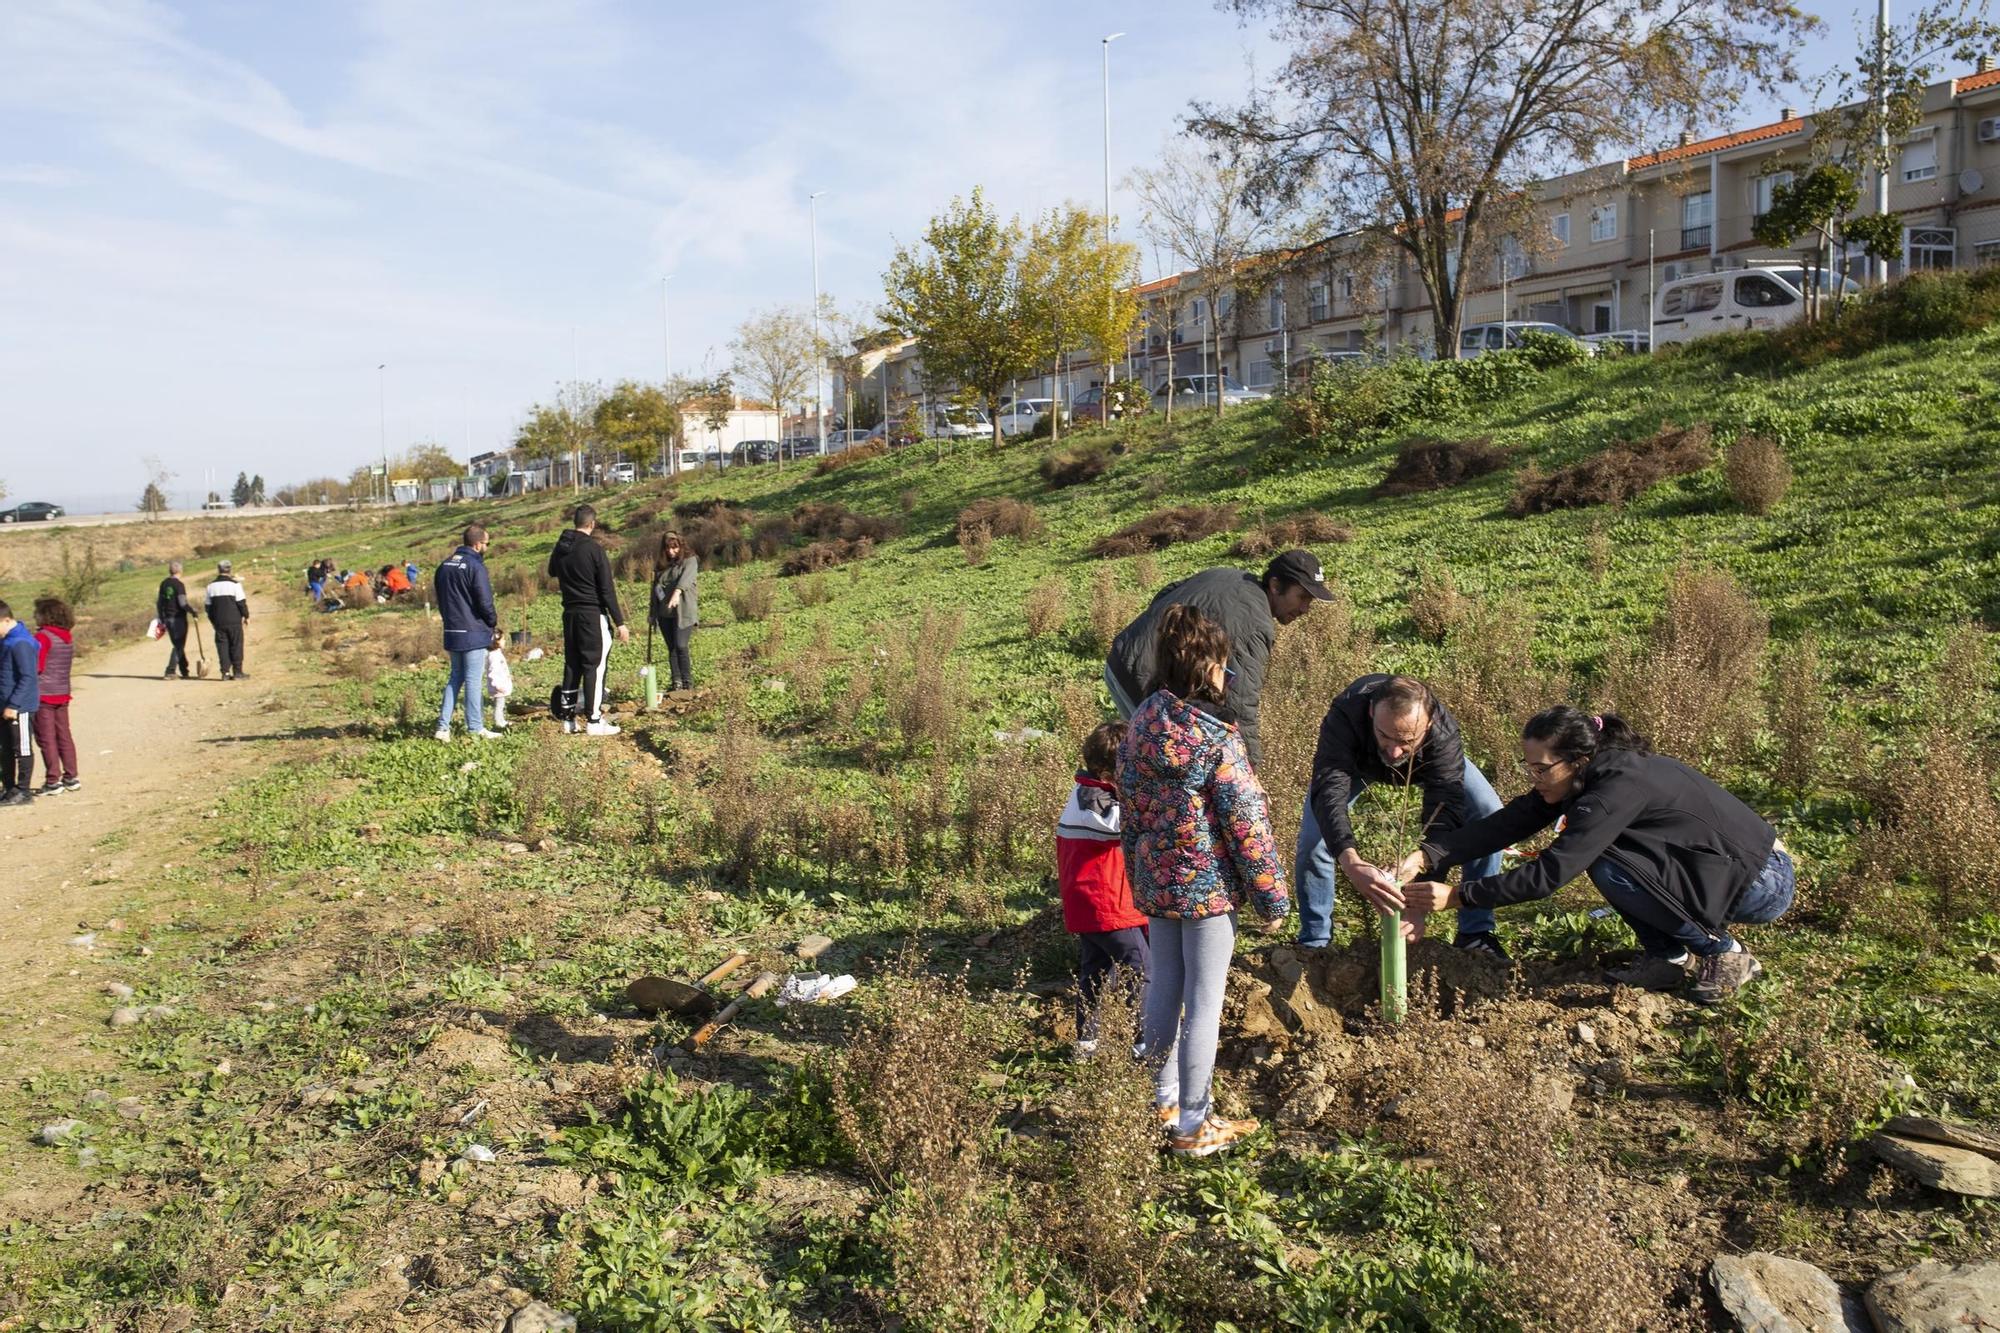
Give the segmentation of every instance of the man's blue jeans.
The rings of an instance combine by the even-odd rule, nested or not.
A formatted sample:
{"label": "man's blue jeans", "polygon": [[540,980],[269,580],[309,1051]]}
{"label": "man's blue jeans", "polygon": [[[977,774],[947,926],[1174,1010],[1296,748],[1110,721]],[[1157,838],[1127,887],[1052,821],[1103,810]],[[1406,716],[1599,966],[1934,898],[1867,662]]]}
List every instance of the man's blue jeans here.
{"label": "man's blue jeans", "polygon": [[[1646,956],[1673,958],[1686,951],[1704,958],[1730,951],[1734,939],[1725,931],[1711,935],[1700,923],[1678,918],[1667,905],[1638,885],[1628,872],[1607,856],[1590,865],[1588,875],[1605,899],[1632,928]],[[1728,918],[1735,923],[1760,924],[1774,921],[1792,906],[1796,884],[1794,863],[1783,849],[1774,849],[1758,879],[1745,891]]]}
{"label": "man's blue jeans", "polygon": [[438,731],[449,731],[458,697],[463,694],[467,732],[476,733],[484,730],[483,705],[483,689],[487,648],[479,648],[463,652],[449,652],[450,669],[438,726]]}
{"label": "man's blue jeans", "polygon": [[[1308,798],[1301,819],[1295,861],[1295,876],[1299,914],[1299,944],[1304,947],[1324,947],[1330,943],[1334,902],[1339,872],[1335,857],[1326,846]],[[1464,775],[1466,802],[1465,818],[1468,823],[1496,812],[1503,807],[1490,783],[1476,765],[1467,758]],[[1495,918],[1492,909],[1460,908],[1456,927],[1459,937],[1494,930]],[[1500,873],[1501,859],[1498,853],[1470,862],[1461,869],[1462,880],[1484,878]],[[1369,784],[1360,783],[1348,805],[1350,810]]]}

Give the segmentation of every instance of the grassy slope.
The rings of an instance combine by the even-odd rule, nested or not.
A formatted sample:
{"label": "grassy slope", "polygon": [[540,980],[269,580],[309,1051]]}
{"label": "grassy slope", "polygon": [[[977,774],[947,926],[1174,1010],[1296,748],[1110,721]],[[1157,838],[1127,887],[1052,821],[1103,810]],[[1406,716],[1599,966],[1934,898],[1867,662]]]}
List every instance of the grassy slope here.
{"label": "grassy slope", "polygon": [[[236,852],[233,872],[193,854],[120,910],[156,923],[154,957],[117,960],[141,994],[191,1001],[174,1025],[106,1044],[114,1073],[97,1085],[162,1100],[165,1113],[142,1126],[100,1116],[97,1173],[111,1162],[167,1221],[157,1229],[75,1214],[20,1228],[10,1288],[32,1308],[84,1311],[155,1289],[249,1327],[222,1294],[232,1277],[303,1322],[363,1286],[372,1252],[396,1246],[495,1254],[508,1276],[574,1301],[619,1286],[575,1262],[670,1263],[617,1223],[555,1243],[537,1223],[490,1236],[462,1220],[477,1181],[412,1172],[477,1138],[533,1156],[541,1118],[572,1122],[580,1104],[557,1094],[455,1123],[479,1079],[406,1076],[429,1030],[485,1011],[516,1039],[518,1072],[559,1044],[534,1024],[545,1017],[645,1050],[649,1026],[618,1007],[618,986],[638,971],[694,972],[735,940],[771,961],[805,928],[842,939],[835,966],[862,971],[917,937],[941,960],[973,957],[981,984],[1003,984],[1019,962],[1050,978],[1066,966],[1059,937],[1024,935],[1023,957],[983,955],[970,940],[996,923],[986,903],[954,897],[955,865],[901,879],[770,858],[755,893],[708,880],[698,801],[671,794],[653,831],[640,813],[658,772],[631,747],[537,772],[549,749],[517,734],[472,770],[426,738],[438,671],[376,670],[370,647],[404,612],[312,621],[340,672],[297,719],[349,729],[278,752],[273,771],[225,801],[223,827],[188,850]],[[1736,511],[1715,470],[1660,487],[1623,513],[1505,518],[1506,476],[1434,496],[1370,501],[1388,446],[1271,475],[1259,465],[1276,432],[1269,409],[1136,429],[1133,449],[1097,484],[1050,493],[1034,475],[1040,448],[966,448],[939,465],[916,451],[825,476],[766,468],[688,483],[684,496],[723,496],[773,514],[819,498],[906,518],[906,534],[825,580],[832,600],[806,609],[786,579],[777,616],[795,661],[825,621],[844,659],[935,605],[966,613],[956,665],[977,691],[986,725],[1059,724],[1054,684],[1095,681],[1098,662],[1080,647],[1090,540],[1141,513],[1176,502],[1232,503],[1272,518],[1314,509],[1352,524],[1356,539],[1323,555],[1383,640],[1379,665],[1431,669],[1440,652],[1410,635],[1402,610],[1418,560],[1443,558],[1468,592],[1521,597],[1541,620],[1536,651],[1551,663],[1591,670],[1607,645],[1650,621],[1667,571],[1687,557],[1724,564],[1757,594],[1782,640],[1809,628],[1826,638],[1846,711],[1890,735],[1947,622],[1990,614],[2000,594],[1990,520],[1995,461],[1980,447],[2000,426],[2000,335],[1891,351],[1776,382],[1737,380],[1694,358],[1615,362],[1555,373],[1526,393],[1432,425],[1441,434],[1488,433],[1548,466],[1671,419],[1775,433],[1790,451],[1799,482],[1769,519]],[[1775,966],[1832,956],[1837,984],[1867,996],[1876,1044],[1914,1070],[1927,1093],[1992,1116],[2000,1062],[1992,1042],[2000,985],[1967,969],[1964,955],[1795,927],[1766,933]],[[1383,1161],[1336,1148],[1178,1174],[1173,1206],[1228,1228],[1273,1220],[1325,1250],[1408,1275],[1376,1238],[1386,1188],[1426,1254],[1463,1255],[1463,1241]],[[800,1232],[731,1206],[686,1223],[722,1249],[676,1280],[750,1319],[762,1281],[803,1281],[835,1313],[880,1258],[848,1241],[794,1255]],[[377,564],[405,550],[429,567],[470,512],[494,527],[499,576],[546,559],[564,497],[395,515],[349,540],[302,539],[257,551],[288,571],[317,554]],[[789,694],[755,690],[767,776],[885,800],[854,742],[801,717]],[[1050,530],[1041,543],[999,542],[985,567],[969,570],[950,532],[963,504],[1002,494],[1034,500]],[[769,627],[732,623],[718,573],[707,573],[696,671],[704,681],[765,676],[745,658]],[[825,1035],[810,1015],[746,1030],[733,1062],[696,1070],[758,1085]],[[716,717],[642,722],[638,739],[666,757],[674,794],[711,784]],[[1842,1200],[1774,1180],[1737,1206],[1830,1246]],[[1074,590],[1073,633],[1030,642],[1020,628],[1023,595],[1052,573]],[[1855,815],[1836,803],[1790,810],[1787,829],[1836,873]],[[1024,1039],[1004,1060],[1009,1096],[1040,1097],[1064,1085],[1059,1047]],[[522,827],[527,787],[551,790],[557,853],[496,858],[491,840]],[[1381,1275],[1319,1269],[1285,1287],[1289,1308],[1343,1309]],[[13,1095],[16,1123],[80,1111],[81,1080],[50,1075]],[[1025,922],[1047,901],[1038,871],[998,876],[999,920]],[[1227,560],[1225,535],[1156,556],[1161,580]],[[332,1108],[296,1110],[298,1087],[387,1075],[390,1088],[350,1087]],[[354,1185],[305,1202],[288,1186],[299,1162]],[[1934,1220],[1939,1245],[1976,1243],[1983,1224],[1975,1211]],[[1592,524],[1605,523],[1615,553],[1601,582],[1580,555]],[[552,639],[557,609],[546,595],[506,611]],[[516,664],[521,699],[545,697],[556,663]],[[604,506],[618,526],[661,500],[643,486]],[[111,583],[101,603],[150,599],[151,573]],[[644,1326],[640,1304],[599,1307],[605,1326]],[[1300,1211],[1299,1170],[1339,1206]],[[761,1170],[800,1166],[800,1153],[769,1149]],[[615,1200],[672,1216],[685,1199]],[[635,655],[621,652],[613,683],[630,693]],[[249,995],[273,996],[275,1014],[241,1011]],[[219,1181],[220,1198],[190,1183],[191,1168]],[[443,929],[383,932],[382,919]],[[409,695],[412,725],[389,721]],[[228,1056],[234,1079],[203,1073]],[[1756,1025],[1755,1005],[1723,1023]]]}

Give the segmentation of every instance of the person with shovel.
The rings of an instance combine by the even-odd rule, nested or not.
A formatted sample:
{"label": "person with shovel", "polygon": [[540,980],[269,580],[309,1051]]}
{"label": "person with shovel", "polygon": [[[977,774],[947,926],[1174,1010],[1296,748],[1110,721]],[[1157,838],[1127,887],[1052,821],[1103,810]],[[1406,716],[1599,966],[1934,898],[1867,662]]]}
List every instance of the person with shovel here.
{"label": "person with shovel", "polygon": [[602,719],[608,656],[614,633],[619,642],[629,641],[630,634],[618,599],[612,570],[603,546],[593,538],[598,519],[593,505],[581,504],[574,510],[573,527],[559,535],[546,570],[559,583],[563,614],[564,657],[561,694],[571,710],[564,718],[565,732],[602,736],[618,735],[621,728]]}
{"label": "person with shovel", "polygon": [[467,732],[476,739],[497,739],[500,734],[487,728],[482,708],[487,656],[498,637],[498,618],[483,554],[489,542],[485,527],[474,523],[464,529],[460,546],[439,566],[434,576],[434,596],[443,624],[443,642],[451,662],[435,739],[450,742],[452,720],[458,698],[462,694]]}
{"label": "person with shovel", "polygon": [[692,635],[698,623],[698,583],[699,559],[677,532],[669,532],[662,537],[657,560],[650,607],[651,623],[657,627],[669,651],[671,690],[693,690],[690,648]]}
{"label": "person with shovel", "polygon": [[[1696,1004],[1717,1004],[1763,974],[1762,966],[1728,931],[1730,923],[1769,923],[1791,908],[1796,888],[1795,866],[1771,824],[1720,785],[1678,760],[1653,752],[1647,740],[1613,713],[1590,714],[1560,704],[1532,717],[1522,731],[1522,769],[1534,787],[1496,813],[1449,832],[1433,832],[1397,870],[1405,915],[1463,906],[1491,908],[1548,898],[1572,879],[1586,875],[1632,929],[1643,951],[1636,962],[1605,974],[1614,983],[1659,991],[1681,989]],[[1458,886],[1442,882],[1443,874],[1539,832],[1560,820],[1561,832],[1539,855],[1508,872],[1484,876],[1462,875]]]}
{"label": "person with shovel", "polygon": [[186,649],[189,621],[193,613],[188,597],[186,585],[182,579],[183,563],[178,560],[170,561],[168,576],[161,583],[156,595],[156,616],[171,642],[170,656],[163,678],[173,679],[177,673],[181,680],[189,679],[189,664]]}

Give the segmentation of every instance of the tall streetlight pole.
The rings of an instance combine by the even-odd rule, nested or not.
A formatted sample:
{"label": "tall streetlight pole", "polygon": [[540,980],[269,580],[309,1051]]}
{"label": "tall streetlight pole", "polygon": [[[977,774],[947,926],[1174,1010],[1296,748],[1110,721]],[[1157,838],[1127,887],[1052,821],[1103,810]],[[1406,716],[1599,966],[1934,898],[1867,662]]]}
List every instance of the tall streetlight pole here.
{"label": "tall streetlight pole", "polygon": [[386,449],[386,384],[385,379],[386,363],[378,364],[378,403],[383,494],[386,500],[389,485],[388,464]]}
{"label": "tall streetlight pole", "polygon": [[[1126,34],[1121,31],[1101,38],[1103,73],[1103,174],[1104,196],[1104,232],[1107,252],[1112,242],[1112,229],[1110,195],[1110,110],[1108,57],[1110,44]],[[1115,382],[1116,363],[1108,343],[1103,350],[1106,387]],[[1114,292],[1107,291],[1107,323],[1116,298]],[[1054,410],[1060,411],[1060,404],[1055,404]]]}
{"label": "tall streetlight pole", "polygon": [[[1877,21],[1875,64],[1874,72],[1876,113],[1878,118],[1877,137],[1877,153],[1876,210],[1879,215],[1888,216],[1890,209],[1888,99],[1887,68],[1890,15],[1890,0],[1880,0]],[[1878,284],[1886,285],[1889,275],[1888,260],[1880,257],[1875,264],[1875,274]]]}
{"label": "tall streetlight pole", "polygon": [[812,306],[813,314],[813,355],[818,445],[819,454],[824,457],[826,450],[823,371],[820,326],[820,303],[819,270],[817,256],[817,199],[827,192],[823,190],[809,195],[813,288]]}
{"label": "tall streetlight pole", "polygon": [[[661,277],[661,298],[663,329],[663,393],[671,397],[671,334],[670,311],[668,299],[668,286],[674,275],[670,274]],[[678,458],[678,449],[669,449],[663,440],[662,446],[669,477],[677,475],[679,469]]]}

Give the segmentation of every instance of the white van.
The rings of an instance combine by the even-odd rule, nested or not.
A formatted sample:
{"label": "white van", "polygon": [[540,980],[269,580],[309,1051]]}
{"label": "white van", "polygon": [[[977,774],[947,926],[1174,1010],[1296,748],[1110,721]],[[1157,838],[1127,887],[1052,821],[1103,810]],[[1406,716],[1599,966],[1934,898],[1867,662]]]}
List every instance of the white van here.
{"label": "white van", "polygon": [[1798,321],[1805,314],[1804,279],[1801,269],[1745,269],[1690,276],[1666,283],[1656,293],[1653,338],[1654,346],[1683,342],[1709,334],[1750,329],[1772,330]]}

